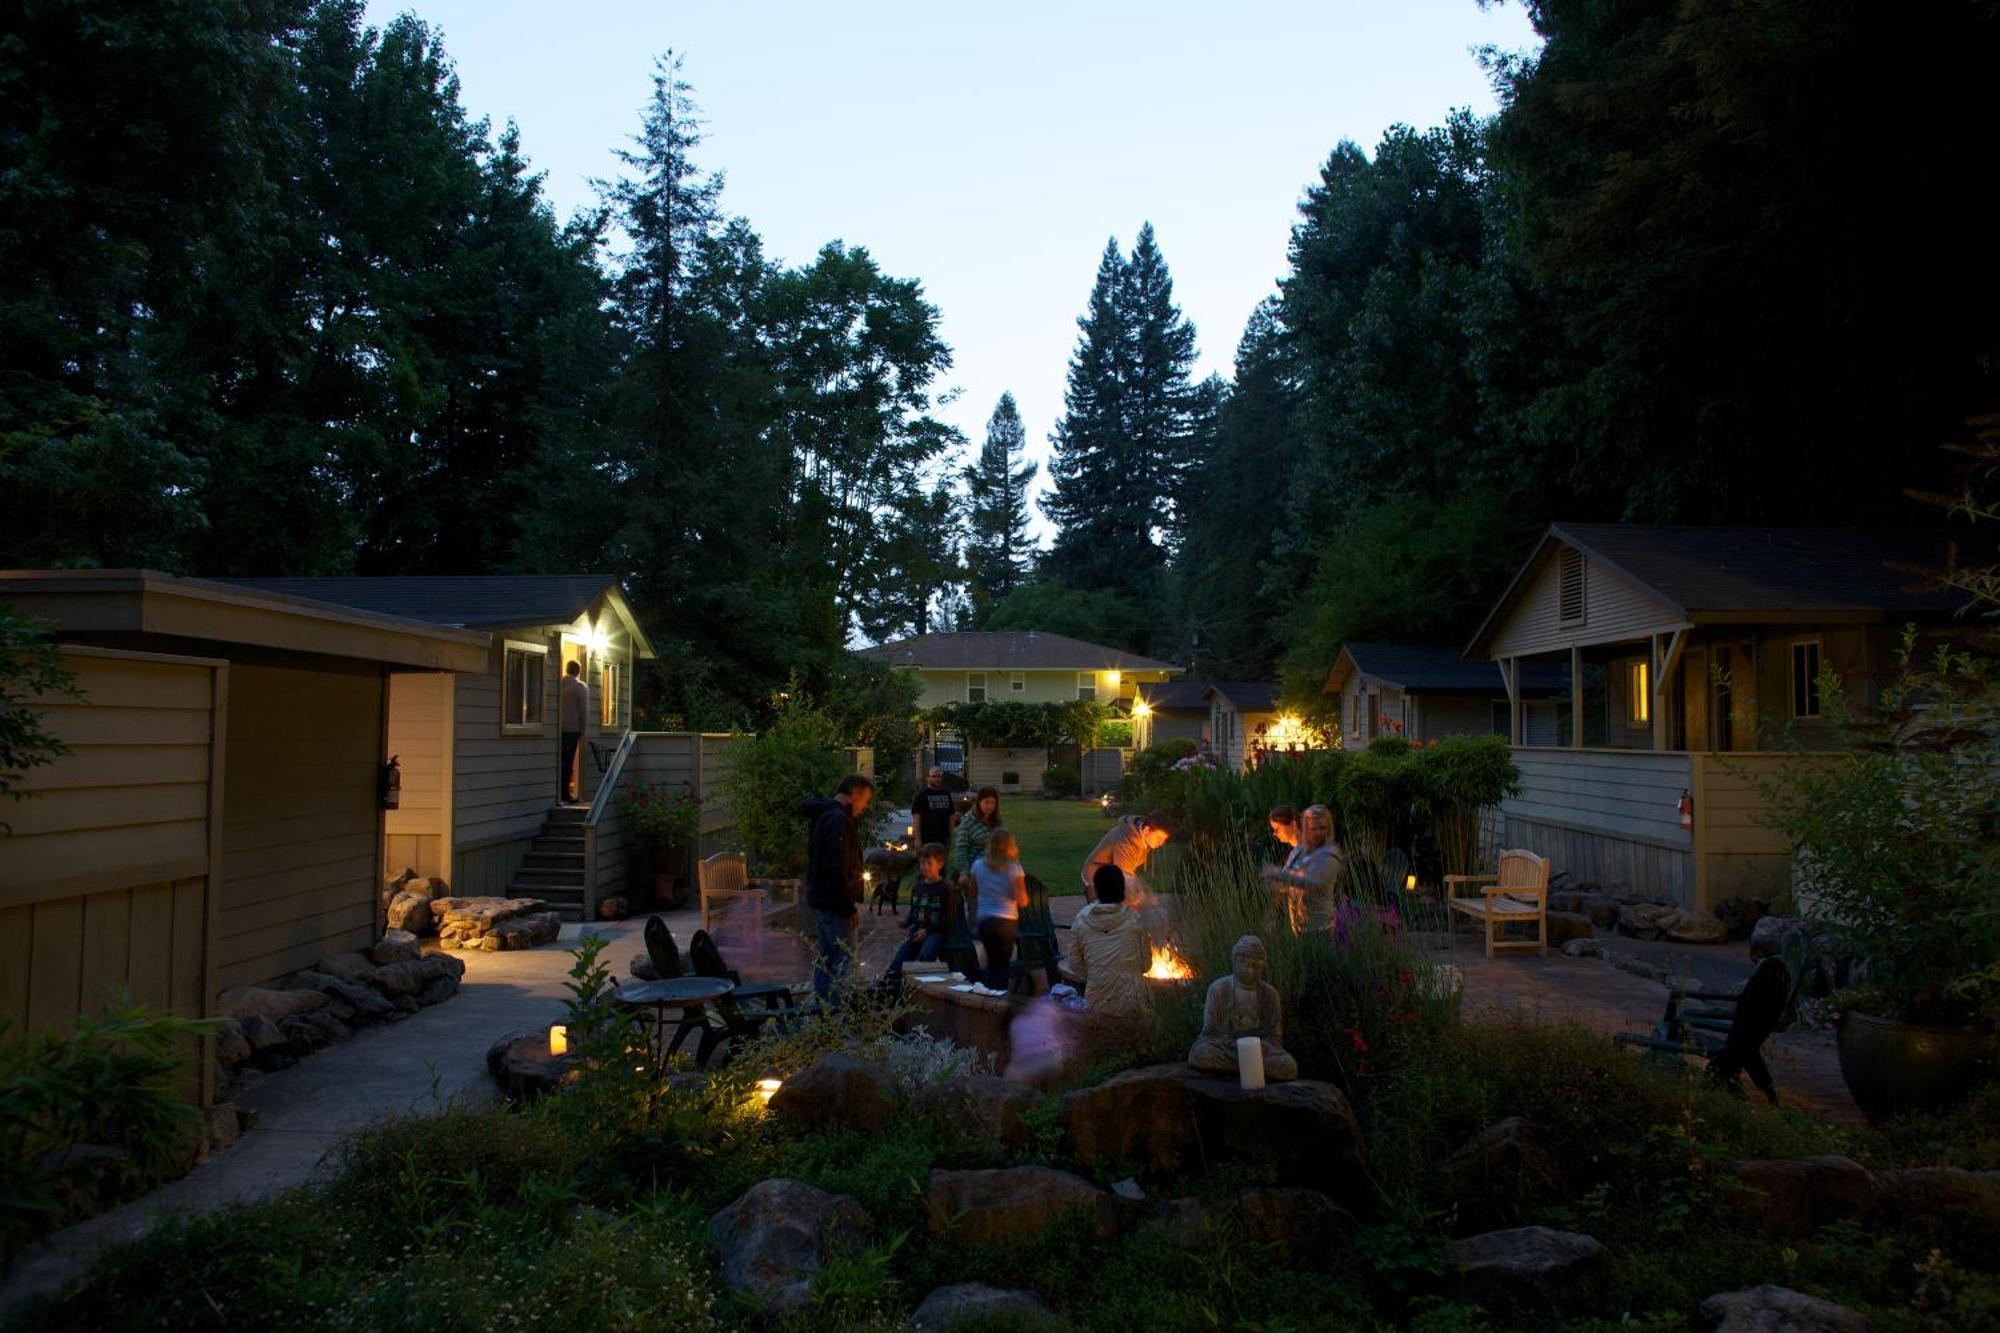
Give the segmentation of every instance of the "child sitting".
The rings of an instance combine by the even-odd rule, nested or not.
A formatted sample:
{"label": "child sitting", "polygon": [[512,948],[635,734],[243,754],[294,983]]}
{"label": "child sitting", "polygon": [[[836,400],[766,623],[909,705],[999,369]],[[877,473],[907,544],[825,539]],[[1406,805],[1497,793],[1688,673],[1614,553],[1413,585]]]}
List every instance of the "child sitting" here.
{"label": "child sitting", "polygon": [[935,961],[945,940],[946,920],[946,894],[950,889],[943,879],[946,854],[944,846],[935,842],[925,844],[919,851],[917,883],[913,886],[906,939],[898,948],[885,975],[892,982],[900,980],[904,964],[913,959],[927,963]]}

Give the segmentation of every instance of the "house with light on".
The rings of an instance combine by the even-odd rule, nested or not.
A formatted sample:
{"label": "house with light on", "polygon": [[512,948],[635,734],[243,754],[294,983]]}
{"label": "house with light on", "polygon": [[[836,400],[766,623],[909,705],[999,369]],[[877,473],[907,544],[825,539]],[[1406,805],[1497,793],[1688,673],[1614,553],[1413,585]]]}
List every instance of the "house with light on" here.
{"label": "house with light on", "polygon": [[[915,673],[922,685],[918,708],[931,709],[954,703],[1063,703],[1095,699],[1128,714],[1140,689],[1179,677],[1181,670],[1170,663],[1065,636],[1034,631],[967,631],[922,634],[858,650],[859,657]],[[1050,754],[1045,748],[1026,749],[974,749],[966,755],[968,776],[975,786],[989,783],[1009,791],[1037,791]]]}
{"label": "house with light on", "polygon": [[[1581,879],[1617,883],[1702,908],[1734,894],[1773,896],[1787,883],[1792,849],[1766,824],[1757,778],[1774,773],[1795,751],[1836,748],[1823,687],[1830,671],[1850,704],[1867,705],[1893,673],[1904,629],[1948,630],[1961,599],[1927,574],[1952,564],[1952,541],[1946,532],[1684,527],[1557,523],[1548,528],[1471,638],[1464,656],[1498,668],[1521,793],[1503,803],[1503,845],[1536,850]],[[1541,682],[1559,686],[1537,698]]]}
{"label": "house with light on", "polygon": [[[1467,660],[1456,646],[1350,642],[1343,644],[1323,686],[1325,695],[1334,701],[1341,749],[1360,750],[1376,739],[1391,735],[1419,744],[1453,735],[1509,734],[1508,695],[1498,666],[1494,662]],[[1530,663],[1523,671],[1523,726],[1530,743],[1554,743],[1557,728],[1555,696],[1562,691],[1568,677],[1546,664]]]}

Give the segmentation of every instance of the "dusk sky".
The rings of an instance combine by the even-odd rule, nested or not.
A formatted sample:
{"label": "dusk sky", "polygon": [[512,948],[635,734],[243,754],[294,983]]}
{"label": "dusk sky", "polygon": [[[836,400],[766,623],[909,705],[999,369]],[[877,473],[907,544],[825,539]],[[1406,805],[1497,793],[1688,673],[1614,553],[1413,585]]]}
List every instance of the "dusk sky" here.
{"label": "dusk sky", "polygon": [[867,247],[888,274],[921,279],[955,357],[944,383],[959,394],[943,412],[976,446],[1001,391],[1016,393],[1036,458],[1061,410],[1064,373],[1101,251],[1113,234],[1124,248],[1150,219],[1175,280],[1177,301],[1198,330],[1199,376],[1228,369],[1246,317],[1282,274],[1296,205],[1336,142],[1350,138],[1370,150],[1391,123],[1433,126],[1457,106],[1487,115],[1496,103],[1475,48],[1528,49],[1535,40],[1521,7],[1454,0],[1239,4],[1019,3],[1003,7],[929,3],[691,5],[610,0],[555,4],[500,0],[369,1],[371,23],[410,9],[441,31],[472,115],[519,122],[526,150],[563,215],[594,200],[589,181],[618,169],[612,154],[636,130],[657,54],[678,50],[709,125],[698,162],[726,174],[723,208],[750,219],[772,257],[803,263],[830,239]]}

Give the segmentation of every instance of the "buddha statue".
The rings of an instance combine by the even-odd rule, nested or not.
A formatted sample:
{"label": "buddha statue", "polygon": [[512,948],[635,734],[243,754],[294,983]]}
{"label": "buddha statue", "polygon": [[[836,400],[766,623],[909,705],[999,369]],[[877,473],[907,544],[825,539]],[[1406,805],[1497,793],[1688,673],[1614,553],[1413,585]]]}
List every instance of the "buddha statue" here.
{"label": "buddha statue", "polygon": [[1281,999],[1276,989],[1262,979],[1266,964],[1266,948],[1257,936],[1244,935],[1231,950],[1232,974],[1213,983],[1207,992],[1202,1032],[1189,1051],[1188,1063],[1197,1070],[1219,1073],[1238,1073],[1238,1039],[1248,1037],[1261,1039],[1264,1078],[1277,1082],[1297,1078],[1297,1061],[1282,1049]]}

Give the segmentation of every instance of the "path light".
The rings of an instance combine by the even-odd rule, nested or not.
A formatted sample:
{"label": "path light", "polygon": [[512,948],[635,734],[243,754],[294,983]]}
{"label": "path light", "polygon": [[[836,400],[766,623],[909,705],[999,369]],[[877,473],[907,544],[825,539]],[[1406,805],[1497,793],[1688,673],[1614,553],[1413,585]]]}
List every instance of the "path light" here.
{"label": "path light", "polygon": [[566,1025],[552,1025],[549,1030],[548,1042],[550,1056],[561,1056],[566,1054],[568,1050],[568,1035]]}
{"label": "path light", "polygon": [[1405,888],[1407,892],[1416,892],[1418,885],[1417,876],[1413,873],[1406,876]]}
{"label": "path light", "polygon": [[756,1085],[757,1094],[762,1105],[768,1106],[773,1096],[782,1086],[782,1080],[772,1072],[767,1070],[765,1076],[759,1079]]}

